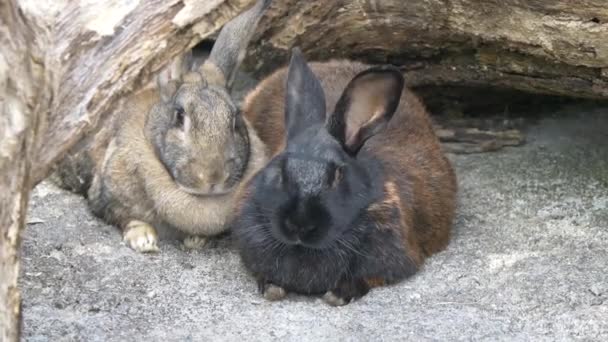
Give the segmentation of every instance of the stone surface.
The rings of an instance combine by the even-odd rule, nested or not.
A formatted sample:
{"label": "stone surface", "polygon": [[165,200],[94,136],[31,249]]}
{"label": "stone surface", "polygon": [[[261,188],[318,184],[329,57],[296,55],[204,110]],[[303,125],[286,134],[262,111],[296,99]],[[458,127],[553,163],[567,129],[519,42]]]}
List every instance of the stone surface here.
{"label": "stone surface", "polygon": [[257,286],[243,268],[228,236],[211,242],[199,251],[184,251],[177,239],[161,235],[159,255],[140,255],[122,244],[118,230],[95,219],[88,211],[84,199],[60,190],[44,181],[34,191],[22,252],[24,264],[20,281],[23,287],[24,309],[23,335],[25,341],[120,341],[129,340],[164,341],[379,340],[393,341],[456,340],[608,340],[608,151],[608,107],[565,107],[528,127],[527,143],[520,147],[510,147],[495,153],[453,156],[461,187],[458,217],[454,227],[454,236],[447,250],[430,258],[418,275],[395,286],[372,290],[365,298],[343,307],[331,307],[319,299],[291,295],[279,302],[267,302],[257,292]]}

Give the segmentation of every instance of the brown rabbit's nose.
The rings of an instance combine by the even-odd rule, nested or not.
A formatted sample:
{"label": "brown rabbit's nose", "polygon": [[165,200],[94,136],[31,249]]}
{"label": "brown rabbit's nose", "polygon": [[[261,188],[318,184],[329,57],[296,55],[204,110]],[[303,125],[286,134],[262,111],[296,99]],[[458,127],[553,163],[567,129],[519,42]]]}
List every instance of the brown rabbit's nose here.
{"label": "brown rabbit's nose", "polygon": [[199,179],[207,186],[212,193],[218,187],[226,183],[230,176],[229,172],[225,170],[215,170],[210,173],[199,173]]}
{"label": "brown rabbit's nose", "polygon": [[218,170],[215,170],[208,173],[204,172],[199,173],[198,178],[210,185],[215,185],[221,182],[222,176],[222,172]]}

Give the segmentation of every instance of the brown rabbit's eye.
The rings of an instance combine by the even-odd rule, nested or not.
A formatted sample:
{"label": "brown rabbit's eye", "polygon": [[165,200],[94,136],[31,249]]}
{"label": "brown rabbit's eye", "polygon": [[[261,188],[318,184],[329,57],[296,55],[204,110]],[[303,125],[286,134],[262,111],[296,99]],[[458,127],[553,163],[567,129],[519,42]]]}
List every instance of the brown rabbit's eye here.
{"label": "brown rabbit's eye", "polygon": [[183,127],[184,123],[184,119],[185,113],[184,109],[180,106],[176,106],[174,110],[174,114],[175,118],[174,123],[175,121],[175,126],[180,128]]}

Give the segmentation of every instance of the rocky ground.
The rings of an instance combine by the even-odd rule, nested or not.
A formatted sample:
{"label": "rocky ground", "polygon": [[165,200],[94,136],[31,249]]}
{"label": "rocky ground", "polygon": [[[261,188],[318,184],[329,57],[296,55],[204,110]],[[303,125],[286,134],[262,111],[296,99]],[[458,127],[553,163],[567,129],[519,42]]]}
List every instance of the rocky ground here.
{"label": "rocky ground", "polygon": [[184,252],[177,240],[167,237],[161,241],[161,252],[156,255],[141,255],[123,245],[118,230],[93,218],[82,198],[62,191],[45,181],[37,187],[31,199],[31,212],[23,243],[23,337],[28,341],[235,341],[303,340],[316,341],[353,340],[419,341],[476,340],[500,341],[505,340],[583,340],[608,341],[608,276],[605,269],[608,259],[608,107],[585,108],[570,106],[545,116],[527,128],[528,139],[525,145],[494,153],[452,156],[458,174],[460,186],[459,214],[454,227],[454,236],[448,249],[429,259],[420,273],[396,286],[372,290],[368,296],[343,308],[329,307],[318,299],[292,296],[281,302],[267,302],[258,295],[255,284],[242,267],[228,236],[198,251]]}

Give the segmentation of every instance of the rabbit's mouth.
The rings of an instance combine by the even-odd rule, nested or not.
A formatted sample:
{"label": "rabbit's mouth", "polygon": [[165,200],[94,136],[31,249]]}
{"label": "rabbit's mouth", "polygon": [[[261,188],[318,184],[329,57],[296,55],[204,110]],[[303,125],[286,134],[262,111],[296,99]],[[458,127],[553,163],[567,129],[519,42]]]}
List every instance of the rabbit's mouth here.
{"label": "rabbit's mouth", "polygon": [[219,190],[215,190],[215,189],[210,191],[198,189],[196,189],[182,185],[183,184],[176,183],[181,191],[188,193],[188,194],[203,197],[218,197],[227,195],[231,193],[232,191],[232,187],[230,188],[226,188]]}

